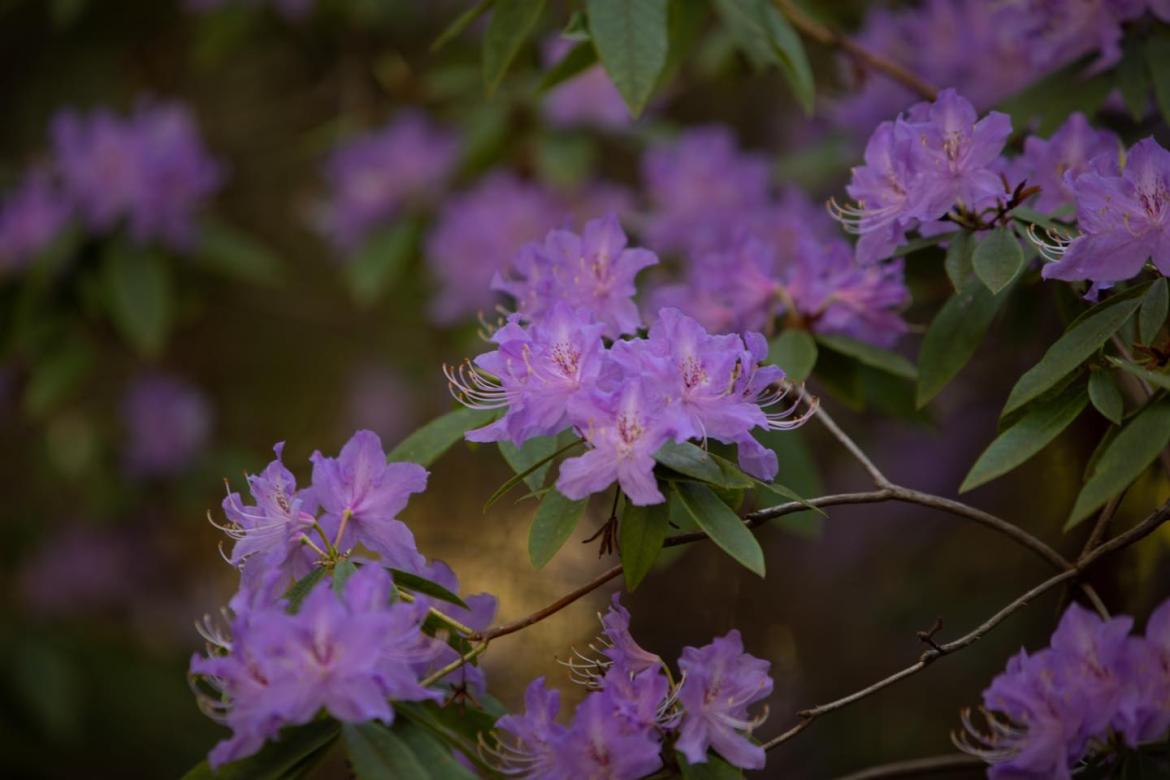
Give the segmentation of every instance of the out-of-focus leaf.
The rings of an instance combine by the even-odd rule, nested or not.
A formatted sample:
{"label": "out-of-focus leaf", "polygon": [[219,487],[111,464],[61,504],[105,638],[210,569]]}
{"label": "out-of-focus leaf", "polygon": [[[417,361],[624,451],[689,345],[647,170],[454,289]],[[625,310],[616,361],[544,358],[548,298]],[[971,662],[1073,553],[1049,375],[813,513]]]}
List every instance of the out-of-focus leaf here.
{"label": "out-of-focus leaf", "polygon": [[818,383],[828,394],[854,411],[861,411],[865,409],[866,401],[860,363],[854,359],[830,349],[818,350],[818,358],[814,377]]}
{"label": "out-of-focus leaf", "polygon": [[973,256],[975,245],[974,236],[969,232],[965,231],[957,234],[950,240],[944,260],[944,268],[951,283],[956,292],[962,291],[973,272]]}
{"label": "out-of-focus leaf", "polygon": [[427,768],[430,777],[434,780],[474,780],[477,776],[456,760],[450,748],[421,726],[405,719],[394,724],[393,733],[410,749],[421,764]]}
{"label": "out-of-focus leaf", "polygon": [[722,549],[733,558],[754,573],[761,577],[765,576],[765,565],[763,553],[757,540],[738,515],[727,506],[705,485],[687,482],[673,483],[673,489],[679,497],[684,508],[697,525]]}
{"label": "out-of-focus leaf", "polygon": [[919,376],[916,403],[921,408],[931,401],[968,362],[984,338],[991,323],[1010,290],[1001,291],[998,295],[990,292],[980,280],[968,277],[960,290],[947,301],[931,323],[923,340],[918,358]]}
{"label": "out-of-focus leaf", "polygon": [[689,442],[679,443],[668,441],[654,455],[656,461],[681,474],[716,485],[725,486],[723,472],[705,450]]}
{"label": "out-of-focus leaf", "polygon": [[1170,308],[1170,293],[1166,277],[1159,277],[1150,287],[1143,300],[1138,315],[1138,335],[1141,342],[1148,345],[1153,343],[1165,322]]}
{"label": "out-of-focus leaf", "polygon": [[516,485],[549,464],[557,457],[572,448],[583,442],[575,436],[571,436],[568,441],[558,448],[539,459],[507,480],[488,498],[484,505],[485,512]]}
{"label": "out-of-focus leaf", "polygon": [[849,337],[835,334],[821,334],[815,338],[821,345],[839,353],[854,358],[863,364],[912,381],[918,378],[917,368],[903,356]]}
{"label": "out-of-focus leaf", "polygon": [[584,41],[576,44],[569,52],[546,71],[538,87],[538,91],[545,92],[560,84],[570,80],[588,69],[598,62],[597,52],[591,41]]}
{"label": "out-of-focus leaf", "polygon": [[1025,261],[1023,250],[1013,232],[1008,228],[1001,227],[991,231],[977,243],[972,258],[972,264],[976,275],[986,286],[992,294],[997,294],[1011,283],[1023,267]]}
{"label": "out-of-focus leaf", "polygon": [[1005,474],[1013,470],[1042,450],[1078,417],[1089,401],[1083,387],[1079,386],[1070,389],[1056,398],[1046,403],[1034,405],[1013,425],[998,436],[979,457],[960,487],[960,492],[965,492]]}
{"label": "out-of-focus leaf", "polygon": [[1111,356],[1109,359],[1111,363],[1131,374],[1147,382],[1152,386],[1164,389],[1170,389],[1170,374],[1152,371],[1142,367],[1130,361],[1128,361]]}
{"label": "out-of-focus leaf", "polygon": [[376,722],[344,724],[342,732],[352,768],[358,780],[386,780],[390,778],[417,778],[421,780],[430,780],[433,776],[424,761],[416,755],[411,746],[391,730]]}
{"label": "out-of-focus leaf", "polygon": [[484,77],[488,95],[492,95],[499,86],[511,64],[534,30],[543,12],[545,0],[495,0],[489,22],[484,37],[483,59]]}
{"label": "out-of-focus leaf", "polygon": [[[1043,137],[1048,137],[1065,121],[1071,112],[1080,111],[1091,117],[1104,102],[1113,88],[1111,76],[1104,73],[1086,78],[1084,62],[1077,62],[1051,75],[1034,82],[1015,95],[999,104],[999,108],[1011,117],[1013,127],[1035,126],[1034,132]],[[1033,124],[1032,119],[1040,120]]]}
{"label": "out-of-focus leaf", "polygon": [[668,32],[667,0],[586,0],[590,32],[602,64],[635,118],[642,113],[658,81],[659,76],[666,63],[669,45]]}
{"label": "out-of-focus leaf", "polygon": [[204,268],[229,277],[260,285],[272,285],[281,280],[281,264],[278,258],[265,246],[250,236],[220,221],[207,220],[201,226],[198,252],[194,255],[196,262]]}
{"label": "out-of-focus leaf", "polygon": [[660,73],[656,90],[669,82],[677,73],[679,69],[691,54],[702,34],[705,20],[710,8],[707,0],[669,0],[668,15],[668,49],[666,63]]}
{"label": "out-of-focus leaf", "polygon": [[892,257],[904,257],[926,249],[937,247],[944,243],[948,242],[954,237],[961,234],[961,230],[934,235],[919,237],[906,242],[898,246],[893,252]]}
{"label": "out-of-focus leaf", "polygon": [[651,569],[660,552],[669,527],[669,508],[666,502],[645,507],[633,505],[627,502],[622,513],[619,526],[619,547],[627,591],[633,592]]}
{"label": "out-of-focus leaf", "polygon": [[182,780],[285,780],[314,756],[320,753],[337,738],[340,728],[337,722],[331,719],[323,719],[299,726],[284,728],[277,739],[266,743],[259,752],[247,758],[227,764],[213,771],[205,760],[184,775]]}
{"label": "out-of-focus leaf", "polygon": [[40,418],[64,401],[80,387],[93,368],[95,361],[93,349],[84,341],[75,339],[42,359],[35,364],[24,392],[22,402],[25,412],[35,418]]}
{"label": "out-of-focus leaf", "polygon": [[495,410],[484,410],[462,407],[434,419],[399,443],[387,456],[389,462],[412,462],[426,467],[431,465],[452,446],[463,438],[465,432],[490,423],[499,413]]}
{"label": "out-of-focus leaf", "polygon": [[787,378],[794,382],[802,382],[811,374],[817,360],[817,350],[816,341],[808,331],[795,328],[788,328],[770,342],[769,347],[768,362],[775,364],[784,370]]}
{"label": "out-of-focus leaf", "polygon": [[1102,453],[1092,474],[1078,496],[1065,528],[1074,527],[1137,479],[1170,442],[1170,399],[1161,399],[1150,404],[1127,423]]}
{"label": "out-of-focus leaf", "polygon": [[683,780],[736,780],[744,777],[743,772],[734,767],[712,752],[708,752],[705,762],[691,764],[681,752],[676,755]]}
{"label": "out-of-focus leaf", "polygon": [[1025,223],[1047,228],[1058,229],[1064,227],[1053,217],[1025,206],[1018,206],[1009,212],[1014,219]]}
{"label": "out-of-focus leaf", "polygon": [[541,568],[550,561],[573,533],[587,504],[586,500],[570,500],[554,488],[541,501],[530,528],[528,541],[529,557],[534,567]]}
{"label": "out-of-focus leaf", "polygon": [[488,694],[476,696],[483,709],[478,709],[470,706],[452,704],[441,706],[434,702],[394,702],[396,712],[458,750],[477,767],[486,773],[493,770],[483,759],[477,748],[478,735],[488,736],[498,715],[503,713],[503,708]]}
{"label": "out-of-focus leaf", "polygon": [[720,469],[722,476],[721,486],[728,490],[747,489],[755,486],[755,480],[743,472],[736,463],[712,453],[708,453],[710,458]]}
{"label": "out-of-focus leaf", "polygon": [[354,256],[347,261],[346,275],[350,291],[355,301],[362,306],[369,306],[376,302],[401,274],[415,250],[420,227],[412,220],[403,220],[370,236]]}
{"label": "out-of-focus leaf", "polygon": [[324,566],[317,566],[307,575],[296,581],[286,592],[285,597],[288,601],[288,612],[293,613],[298,612],[304,599],[318,583],[322,581],[329,572]]}
{"label": "out-of-focus leaf", "polygon": [[1124,46],[1124,55],[1114,72],[1117,87],[1121,94],[1124,102],[1134,121],[1141,121],[1149,109],[1151,84],[1144,53],[1137,46]]}
{"label": "out-of-focus leaf", "polygon": [[769,0],[714,0],[714,4],[724,24],[730,31],[739,45],[758,66],[774,64],[779,66],[793,92],[806,114],[812,114],[815,90],[812,72],[800,37],[785,18]]}
{"label": "out-of-focus leaf", "polygon": [[171,275],[164,258],[155,252],[120,242],[111,242],[104,258],[104,274],[106,301],[111,318],[123,336],[139,352],[148,356],[155,356],[162,352],[170,332],[172,321],[173,297]]}
{"label": "out-of-focus leaf", "polygon": [[338,562],[333,568],[332,587],[335,593],[339,596],[343,594],[347,581],[357,572],[357,566],[351,561],[347,559]]}
{"label": "out-of-focus leaf", "polygon": [[1047,350],[1041,360],[1021,377],[1011,391],[1003,412],[1006,415],[1036,398],[1059,382],[1095,353],[1134,313],[1141,302],[1141,298],[1125,298],[1111,305],[1099,307],[1093,314],[1077,321]]}
{"label": "out-of-focus leaf", "polygon": [[508,440],[501,440],[498,446],[505,460],[517,474],[527,474],[523,478],[524,482],[533,491],[539,490],[543,485],[551,464],[550,458],[558,449],[557,436],[542,436],[530,439],[518,447]]}
{"label": "out-of-focus leaf", "polygon": [[439,584],[431,580],[403,570],[391,568],[389,570],[397,587],[428,596],[468,609],[468,605],[456,594]]}
{"label": "out-of-focus leaf", "polygon": [[1088,396],[1094,407],[1099,412],[1108,420],[1116,425],[1121,425],[1124,413],[1124,403],[1122,395],[1111,373],[1107,371],[1095,371],[1090,374],[1088,385]]}
{"label": "out-of-focus leaf", "polygon": [[1145,55],[1152,81],[1155,100],[1164,119],[1170,123],[1170,34],[1163,29],[1151,36],[1146,42]]}
{"label": "out-of-focus leaf", "polygon": [[491,8],[495,0],[481,0],[477,4],[461,13],[431,44],[430,49],[432,53],[437,52],[449,42],[460,35],[485,13]]}

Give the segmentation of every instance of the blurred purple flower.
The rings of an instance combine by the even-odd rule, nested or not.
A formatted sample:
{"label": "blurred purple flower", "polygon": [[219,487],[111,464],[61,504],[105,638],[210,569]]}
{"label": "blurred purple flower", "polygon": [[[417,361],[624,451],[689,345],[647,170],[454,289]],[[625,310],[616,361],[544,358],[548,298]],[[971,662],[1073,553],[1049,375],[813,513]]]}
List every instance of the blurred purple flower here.
{"label": "blurred purple flower", "polygon": [[72,209],[47,169],[35,168],[27,173],[21,183],[0,200],[0,276],[28,265],[60,235],[72,217]]}
{"label": "blurred purple flower", "polygon": [[454,134],[436,126],[420,111],[404,110],[383,128],[351,139],[333,151],[325,165],[325,176],[329,186],[329,195],[318,216],[319,229],[342,252],[352,252],[360,248],[373,232],[391,222],[413,204],[432,202],[454,170],[460,145]]}
{"label": "blurred purple flower", "polygon": [[18,591],[26,608],[38,617],[47,618],[57,616],[73,617],[94,614],[130,605],[141,592],[145,573],[154,559],[143,544],[141,534],[123,533],[115,529],[103,529],[73,526],[52,535],[36,550],[24,559],[18,573]]}
{"label": "blurred purple flower", "polygon": [[133,474],[147,477],[172,475],[182,471],[203,451],[210,437],[213,415],[210,403],[198,388],[182,379],[167,374],[151,373],[136,378],[127,390],[122,405],[122,416],[127,435],[125,458],[127,468]]}
{"label": "blurred purple flower", "polygon": [[345,407],[347,428],[352,429],[369,429],[375,431],[383,440],[394,441],[408,433],[417,413],[415,399],[411,387],[400,374],[388,366],[376,363],[368,363],[357,368],[349,378]]}
{"label": "blurred purple flower", "polygon": [[[630,124],[632,120],[623,98],[600,64],[596,64],[549,91],[544,99],[542,107],[543,114],[551,124],[559,126],[588,126],[606,129],[622,128]],[[545,65],[550,68],[566,56],[574,45],[573,41],[559,36],[547,41],[544,46]]]}
{"label": "blurred purple flower", "polygon": [[1025,140],[1023,153],[1011,166],[1012,173],[1020,180],[1026,179],[1030,185],[1040,187],[1041,191],[1034,203],[1035,208],[1044,212],[1051,212],[1075,202],[1073,183],[1077,177],[1090,171],[1090,164],[1095,158],[1111,155],[1119,157],[1122,149],[1119,138],[1111,131],[1094,129],[1082,113],[1077,112],[1070,115],[1061,127],[1047,140],[1032,135]]}

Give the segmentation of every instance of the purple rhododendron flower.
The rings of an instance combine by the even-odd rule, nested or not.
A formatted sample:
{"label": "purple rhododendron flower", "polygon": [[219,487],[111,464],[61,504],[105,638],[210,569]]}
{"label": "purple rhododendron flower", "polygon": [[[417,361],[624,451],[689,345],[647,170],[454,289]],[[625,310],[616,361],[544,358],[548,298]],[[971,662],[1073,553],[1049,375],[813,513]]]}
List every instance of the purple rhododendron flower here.
{"label": "purple rhododendron flower", "polygon": [[319,451],[312,454],[312,496],[324,512],[320,522],[338,549],[345,552],[360,543],[379,555],[387,566],[417,573],[425,566],[425,560],[418,551],[411,530],[396,517],[405,507],[411,494],[425,491],[428,472],[419,465],[411,463],[388,463],[379,437],[371,431],[363,430],[355,433],[343,447],[337,458],[324,457]]}
{"label": "purple rhododendron flower", "polygon": [[614,780],[637,780],[653,773],[662,767],[661,750],[658,735],[651,729],[631,728],[627,720],[613,715],[619,707],[610,688],[590,694],[577,708],[572,724],[555,746],[559,772],[546,776],[550,778],[608,778]]}
{"label": "purple rhododendron flower", "polygon": [[[542,113],[550,124],[558,126],[586,126],[607,129],[621,128],[630,124],[632,120],[621,94],[600,65],[593,65],[549,91],[543,100]],[[565,57],[575,45],[571,40],[557,36],[544,44],[544,57],[546,66],[551,67]]]}
{"label": "purple rhododendron flower", "polygon": [[604,635],[607,641],[601,653],[612,663],[613,667],[624,672],[627,676],[639,674],[644,671],[660,667],[663,662],[659,656],[648,651],[639,646],[630,633],[630,613],[620,604],[620,594],[616,593],[612,595],[611,606],[601,618]]}
{"label": "purple rhododendron flower", "polygon": [[198,388],[175,376],[155,373],[139,376],[127,389],[122,405],[122,416],[127,436],[125,456],[126,467],[131,474],[147,477],[172,475],[183,471],[205,449],[211,432],[213,414],[209,401]]}
{"label": "purple rhododendron flower", "polygon": [[59,236],[72,218],[72,208],[54,181],[49,171],[43,168],[34,168],[28,172],[20,184],[0,200],[0,275],[27,266]]}
{"label": "purple rhododendron flower", "polygon": [[770,696],[774,684],[768,673],[770,663],[745,653],[739,631],[733,630],[700,648],[685,647],[678,665],[685,675],[678,696],[684,712],[676,748],[692,763],[706,763],[708,748],[712,748],[731,764],[744,769],[762,769],[765,763],[764,750],[745,736],[759,723],[749,718],[748,707]]}
{"label": "purple rhododendron flower", "polygon": [[457,159],[459,143],[454,134],[436,126],[420,111],[407,110],[400,113],[385,127],[350,140],[333,152],[326,163],[325,174],[329,187],[328,201],[322,206],[318,221],[320,229],[341,252],[352,252],[360,248],[375,230],[390,223],[412,204],[429,202],[436,196],[453,171]]}
{"label": "purple rhododendron flower", "polygon": [[414,701],[442,698],[440,690],[422,688],[416,668],[432,659],[442,644],[420,632],[428,608],[424,604],[390,603],[392,584],[389,574],[379,566],[366,565],[351,576],[339,597],[328,580],[318,583],[307,596],[296,614],[287,613],[282,602],[248,609],[234,619],[227,652],[193,656],[190,673],[220,693],[217,697],[204,696],[204,709],[231,729],[233,734],[214,748],[208,758],[213,769],[252,754],[284,726],[310,722],[322,709],[345,723],[378,720],[388,724],[395,719],[391,700]]}
{"label": "purple rhododendron flower", "polygon": [[1123,737],[1127,745],[1134,747],[1156,741],[1165,736],[1170,727],[1170,599],[1152,612],[1147,623],[1144,637],[1128,637],[1120,669],[1121,689],[1117,710],[1111,724]]}
{"label": "purple rhododendron flower", "polygon": [[222,170],[205,149],[191,113],[181,104],[142,102],[132,115],[124,119],[102,109],[83,116],[71,111],[62,112],[53,120],[52,133],[55,159],[67,195],[91,231],[108,232],[124,219],[133,238],[140,243],[160,242],[176,250],[190,250],[195,238],[195,216],[222,181]]}
{"label": "purple rhododendron flower", "polygon": [[1047,140],[1032,135],[1025,140],[1023,154],[1010,166],[1014,177],[1019,180],[1026,179],[1030,185],[1038,186],[1041,190],[1034,202],[1035,209],[1051,212],[1076,202],[1073,182],[1077,177],[1090,171],[1090,162],[1099,157],[1111,155],[1118,157],[1121,151],[1120,140],[1111,131],[1094,129],[1082,113],[1077,112],[1070,115],[1061,127]]}
{"label": "purple rhododendron flower", "polygon": [[1170,154],[1150,137],[1137,143],[1129,152],[1123,170],[1108,156],[1094,160],[1093,169],[1076,177],[1071,184],[1077,203],[1078,227],[1083,233],[1058,251],[1062,255],[1058,261],[1043,267],[1044,278],[1070,280],[1088,279],[1096,283],[1121,281],[1137,275],[1149,259],[1163,275],[1170,275]]}

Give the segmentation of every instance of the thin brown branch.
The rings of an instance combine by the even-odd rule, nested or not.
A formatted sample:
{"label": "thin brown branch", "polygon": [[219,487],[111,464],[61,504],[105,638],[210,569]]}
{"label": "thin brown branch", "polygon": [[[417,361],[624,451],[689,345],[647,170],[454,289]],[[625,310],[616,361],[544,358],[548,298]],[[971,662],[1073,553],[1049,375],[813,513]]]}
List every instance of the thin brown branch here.
{"label": "thin brown branch", "polygon": [[543,608],[532,613],[524,618],[489,629],[483,633],[470,635],[469,639],[487,641],[519,631],[547,618],[581,598],[590,593],[621,574],[624,569],[620,564],[606,571],[589,582]]}
{"label": "thin brown branch", "polygon": [[818,405],[814,415],[829,432],[862,466],[870,476],[877,488],[888,488],[893,485],[850,436],[844,432],[822,405]]}
{"label": "thin brown branch", "polygon": [[974,644],[1014,613],[1045,593],[1079,576],[1089,567],[1104,557],[1139,541],[1152,533],[1170,518],[1170,503],[1163,506],[1140,523],[1097,547],[1083,557],[1070,569],[1054,576],[1034,587],[1004,607],[970,632],[955,640],[924,651],[915,663],[860,690],[839,699],[798,712],[800,723],[762,745],[767,750],[783,743],[802,731],[815,719],[861,700],[921,671],[938,659]]}
{"label": "thin brown branch", "polygon": [[837,780],[882,780],[888,778],[915,777],[970,768],[981,768],[986,766],[981,759],[965,754],[958,753],[896,762],[873,767],[838,777]]}
{"label": "thin brown branch", "polygon": [[863,66],[880,73],[898,82],[924,99],[933,101],[937,97],[938,89],[905,67],[894,61],[867,49],[856,42],[818,21],[806,13],[792,0],[774,0],[775,6],[801,33],[823,45],[844,51]]}

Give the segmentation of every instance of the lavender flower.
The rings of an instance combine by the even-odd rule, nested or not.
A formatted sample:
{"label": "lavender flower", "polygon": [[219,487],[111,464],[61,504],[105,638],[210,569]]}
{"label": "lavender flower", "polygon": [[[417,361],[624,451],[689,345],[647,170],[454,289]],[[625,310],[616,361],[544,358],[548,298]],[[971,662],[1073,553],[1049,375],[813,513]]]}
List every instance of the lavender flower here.
{"label": "lavender flower", "polygon": [[1121,148],[1119,138],[1110,131],[1094,129],[1082,113],[1077,112],[1070,115],[1063,125],[1047,140],[1032,135],[1025,140],[1023,155],[1010,167],[1017,180],[1027,180],[1029,184],[1040,187],[1040,193],[1034,202],[1035,208],[1050,213],[1076,201],[1072,183],[1077,177],[1090,171],[1090,162],[1096,158],[1109,155],[1118,156]]}
{"label": "lavender flower", "polygon": [[1096,283],[1107,283],[1128,279],[1138,274],[1150,258],[1161,273],[1170,275],[1170,154],[1151,137],[1137,143],[1130,151],[1123,170],[1110,157],[1096,158],[1090,171],[1075,178],[1071,184],[1077,203],[1078,227],[1084,233],[1070,241],[1057,240],[1056,244],[1042,247],[1048,256],[1060,259],[1042,268],[1044,278],[1068,280],[1089,279]]}
{"label": "lavender flower", "polygon": [[175,475],[185,469],[204,449],[210,436],[213,416],[211,406],[199,389],[177,377],[157,373],[144,375],[134,380],[126,392],[122,407],[122,416],[127,435],[125,461],[128,471],[135,475],[146,477]]}
{"label": "lavender flower", "polygon": [[768,673],[771,664],[745,653],[739,631],[734,630],[700,648],[685,647],[678,665],[685,676],[678,695],[684,714],[676,747],[692,763],[706,762],[708,748],[712,748],[731,764],[744,769],[762,769],[765,763],[764,749],[745,737],[762,721],[750,719],[748,709],[751,705],[768,697],[773,685]]}
{"label": "lavender flower", "polygon": [[601,652],[617,669],[624,671],[627,676],[638,675],[647,670],[660,667],[663,663],[662,658],[640,647],[630,634],[630,613],[620,604],[620,594],[616,593],[612,596],[610,609],[601,617],[605,646]]}
{"label": "lavender flower", "polygon": [[178,103],[155,104],[142,102],[131,117],[123,119],[103,109],[84,116],[66,110],[57,116],[52,125],[54,152],[67,195],[90,230],[107,233],[125,219],[131,236],[140,243],[157,241],[177,250],[191,249],[195,235],[195,217],[199,209],[222,182],[222,170],[205,150],[190,112]]}
{"label": "lavender flower", "polygon": [[453,134],[434,125],[421,112],[409,110],[400,113],[385,127],[350,140],[332,153],[325,166],[325,174],[330,190],[328,201],[322,208],[319,217],[319,228],[341,252],[352,252],[358,249],[374,230],[391,222],[405,209],[416,203],[427,203],[436,196],[452,173],[458,154],[458,141]]}
{"label": "lavender flower", "polygon": [[[600,65],[594,65],[548,92],[544,99],[542,111],[549,123],[558,126],[588,126],[606,129],[619,129],[630,124],[631,119],[623,99],[611,80]],[[568,39],[559,36],[546,42],[544,46],[545,65],[551,67],[566,56],[574,44]]]}
{"label": "lavender flower", "polygon": [[1170,599],[1154,610],[1146,624],[1145,637],[1127,637],[1120,666],[1121,690],[1116,713],[1111,724],[1123,737],[1127,745],[1133,748],[1162,739],[1170,728]]}
{"label": "lavender flower", "polygon": [[312,496],[324,512],[319,522],[339,550],[346,551],[360,543],[381,556],[384,565],[412,572],[421,572],[426,560],[418,552],[411,530],[396,517],[405,507],[411,494],[425,491],[428,472],[414,463],[388,463],[379,438],[374,432],[364,430],[356,432],[344,446],[337,458],[324,457],[319,451],[312,454]]}
{"label": "lavender flower", "polygon": [[661,750],[657,733],[650,729],[631,729],[627,720],[613,715],[620,706],[609,688],[588,695],[577,709],[571,726],[563,736],[556,748],[558,772],[547,777],[580,778],[611,778],[615,780],[637,780],[653,773],[662,767]]}
{"label": "lavender flower", "polygon": [[0,201],[0,276],[28,265],[62,233],[72,216],[72,210],[53,180],[49,171],[42,168],[34,168],[28,172],[20,184]]}

